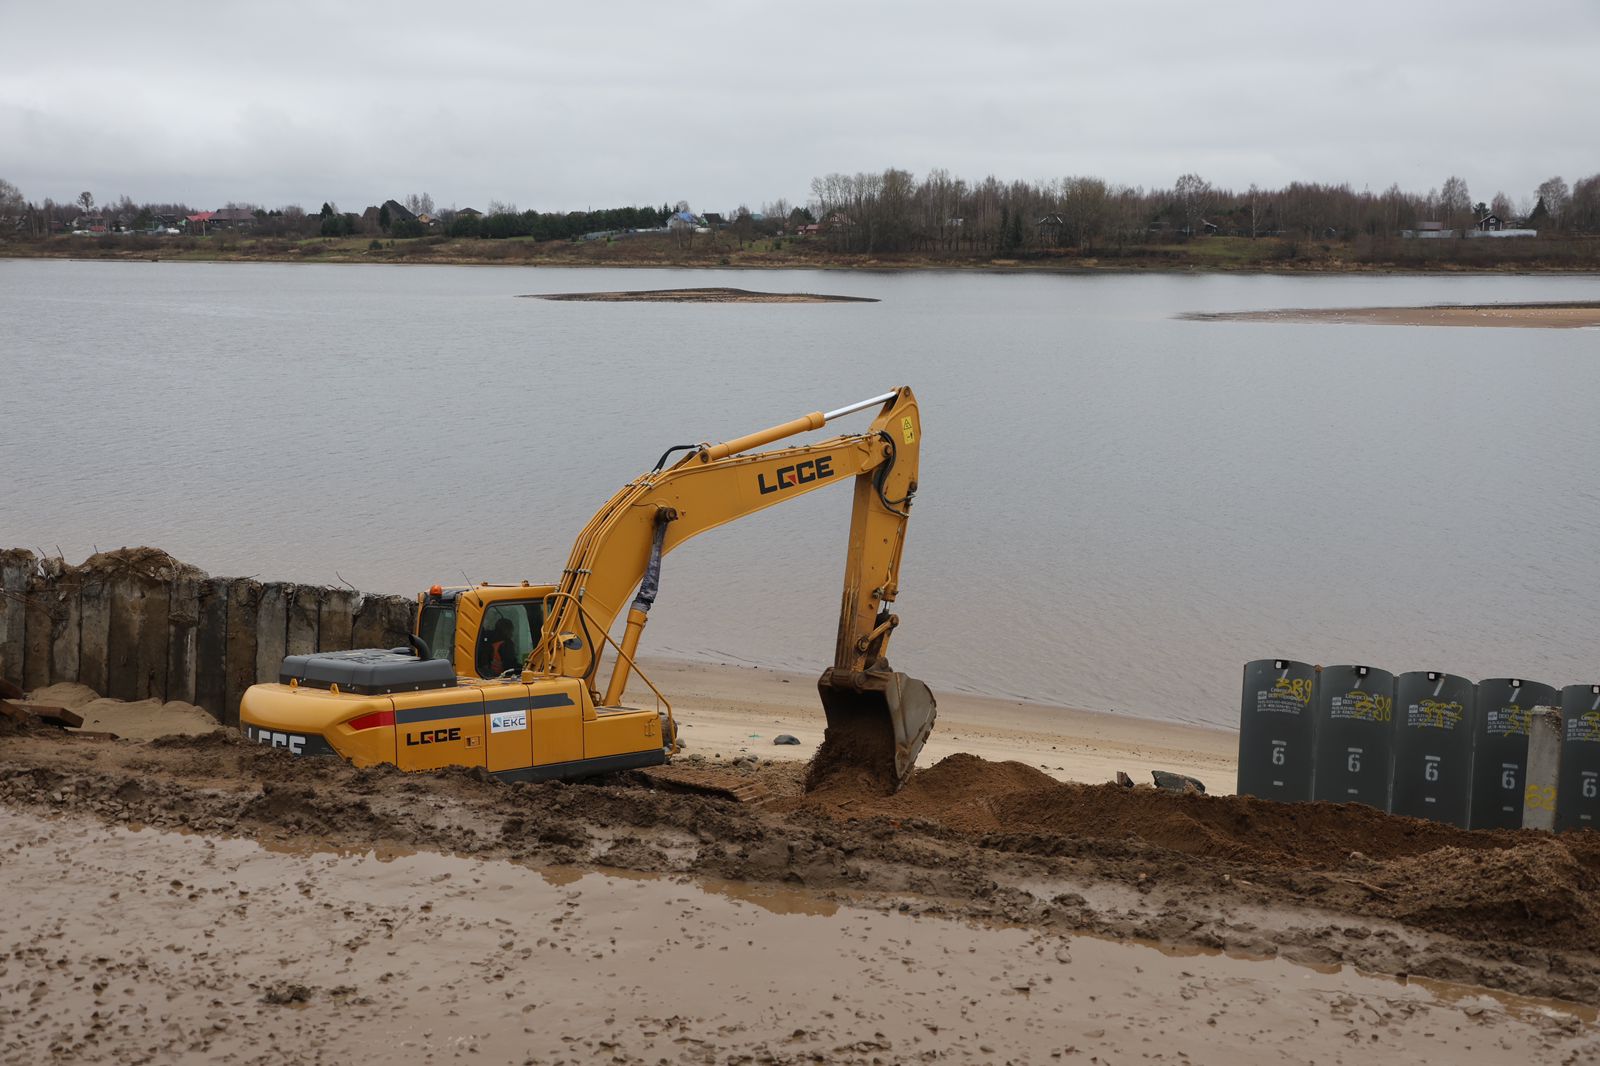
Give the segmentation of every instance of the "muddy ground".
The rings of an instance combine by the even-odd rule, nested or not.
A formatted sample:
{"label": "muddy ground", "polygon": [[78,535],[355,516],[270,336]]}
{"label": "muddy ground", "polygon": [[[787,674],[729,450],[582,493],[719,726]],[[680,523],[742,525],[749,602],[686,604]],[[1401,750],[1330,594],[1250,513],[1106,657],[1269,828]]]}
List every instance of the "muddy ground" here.
{"label": "muddy ground", "polygon": [[802,765],[701,766],[713,779],[758,782],[770,798],[754,806],[684,792],[641,774],[582,784],[508,784],[465,770],[420,775],[288,755],[247,745],[230,731],[146,742],[91,740],[50,732],[0,738],[0,803],[22,811],[83,814],[111,823],[244,837],[279,847],[364,851],[427,850],[516,862],[717,878],[755,886],[785,886],[864,906],[1012,925],[1050,933],[1082,932],[1320,964],[1351,964],[1371,973],[1418,976],[1591,1005],[1600,1003],[1600,835],[1465,831],[1349,805],[1302,804],[1062,783],[1024,765],[954,755],[916,773],[899,795],[880,797],[843,781],[811,795],[800,791]]}

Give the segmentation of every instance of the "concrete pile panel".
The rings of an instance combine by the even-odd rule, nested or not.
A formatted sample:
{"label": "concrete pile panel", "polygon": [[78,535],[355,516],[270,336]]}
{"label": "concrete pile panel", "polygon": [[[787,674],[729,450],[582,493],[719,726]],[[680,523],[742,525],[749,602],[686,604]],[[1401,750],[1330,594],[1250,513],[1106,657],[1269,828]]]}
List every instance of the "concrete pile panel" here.
{"label": "concrete pile panel", "polygon": [[361,596],[356,604],[351,636],[353,648],[384,648],[394,646],[386,642],[386,620],[384,614],[384,597],[376,596]]}
{"label": "concrete pile panel", "polygon": [[1314,702],[1316,743],[1313,795],[1316,800],[1335,802],[1357,802],[1388,810],[1393,743],[1394,676],[1388,671],[1365,665],[1326,666],[1318,677]]}
{"label": "concrete pile panel", "polygon": [[111,604],[108,583],[103,575],[82,575],[82,585],[79,593],[80,615],[79,682],[102,694],[108,693],[109,684],[109,651]]}
{"label": "concrete pile panel", "polygon": [[[58,679],[52,677],[51,670],[54,631],[59,600],[52,576],[42,572],[37,572],[29,577],[23,622],[25,629],[23,636],[23,688],[30,689],[46,686]],[[103,657],[100,671],[103,678]]]}
{"label": "concrete pile panel", "polygon": [[254,682],[277,681],[282,661],[287,653],[288,604],[296,586],[279,583],[268,583],[262,586],[257,608],[257,650]]}
{"label": "concrete pile panel", "polygon": [[1564,725],[1556,813],[1557,831],[1600,828],[1600,685],[1569,685],[1562,690],[1561,708]]}
{"label": "concrete pile panel", "polygon": [[1527,784],[1529,722],[1534,707],[1559,705],[1559,697],[1554,687],[1525,679],[1497,678],[1478,681],[1478,709],[1475,718],[1470,829],[1510,829],[1522,827],[1525,788]]}
{"label": "concrete pile panel", "polygon": [[1475,726],[1476,690],[1473,681],[1439,671],[1413,671],[1402,674],[1396,679],[1395,728],[1391,812],[1466,827],[1470,821],[1472,774],[1472,745]]}
{"label": "concrete pile panel", "polygon": [[1312,799],[1315,668],[1309,664],[1288,660],[1268,659],[1247,663],[1244,669],[1237,788],[1239,794],[1283,801],[1306,801]]}
{"label": "concrete pile panel", "polygon": [[246,577],[229,581],[226,602],[226,622],[224,689],[221,721],[226,725],[237,726],[240,699],[247,688],[256,682],[257,660],[257,616],[262,589],[262,584]]}
{"label": "concrete pile panel", "polygon": [[195,703],[222,720],[225,712],[228,617],[228,595],[232,580],[225,578],[206,578],[199,583],[197,601],[197,622],[195,648]]}
{"label": "concrete pile panel", "polygon": [[171,581],[132,573],[110,577],[105,582],[109,604],[107,654],[107,685],[103,692],[113,698],[132,701],[166,697],[170,631],[169,618]]}
{"label": "concrete pile panel", "polygon": [[293,655],[314,653],[318,647],[318,626],[323,590],[315,586],[291,586],[293,592],[288,604],[288,621],[286,641],[286,654]]}
{"label": "concrete pile panel", "polygon": [[412,598],[397,596],[385,596],[381,607],[384,624],[383,647],[409,647],[407,637],[414,631],[417,602]]}
{"label": "concrete pile panel", "polygon": [[26,611],[30,577],[36,566],[36,557],[30,552],[22,549],[0,550],[0,676],[18,686],[24,684]]}
{"label": "concrete pile panel", "polygon": [[50,639],[49,670],[52,682],[75,682],[81,675],[81,619],[82,607],[76,575],[56,575],[53,591],[41,594],[54,598],[50,608],[52,623]]}
{"label": "concrete pile panel", "polygon": [[327,588],[324,592],[320,603],[317,651],[351,650],[355,646],[352,641],[356,602],[360,594],[351,590],[336,588]]}
{"label": "concrete pile panel", "polygon": [[206,579],[191,573],[183,573],[175,579],[169,588],[167,699],[197,704],[198,629],[200,618],[200,599],[202,584]]}

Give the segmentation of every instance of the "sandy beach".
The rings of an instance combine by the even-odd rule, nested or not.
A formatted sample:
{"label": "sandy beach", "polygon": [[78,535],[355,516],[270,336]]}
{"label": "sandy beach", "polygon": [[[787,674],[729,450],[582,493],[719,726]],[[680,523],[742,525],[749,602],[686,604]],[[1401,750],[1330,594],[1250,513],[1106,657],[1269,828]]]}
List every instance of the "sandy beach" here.
{"label": "sandy beach", "polygon": [[[1084,710],[981,697],[935,690],[939,718],[918,765],[928,766],[958,751],[994,761],[1018,761],[1063,781],[1100,783],[1114,780],[1119,770],[1146,784],[1153,768],[1195,776],[1215,795],[1234,791],[1237,762],[1237,733]],[[688,753],[722,761],[750,755],[782,762],[807,762],[820,742],[825,721],[816,688],[816,677],[767,669],[643,657],[642,666],[672,703]],[[635,679],[628,689],[628,700],[638,706],[654,705],[652,693]],[[774,736],[792,734],[800,745],[773,745]]]}

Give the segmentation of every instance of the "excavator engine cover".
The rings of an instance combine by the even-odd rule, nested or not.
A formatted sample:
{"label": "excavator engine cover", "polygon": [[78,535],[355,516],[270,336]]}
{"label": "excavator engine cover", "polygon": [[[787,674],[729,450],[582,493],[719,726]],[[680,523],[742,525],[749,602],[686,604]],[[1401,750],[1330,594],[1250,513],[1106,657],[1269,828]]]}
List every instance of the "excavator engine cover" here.
{"label": "excavator engine cover", "polygon": [[828,723],[824,741],[811,763],[805,784],[808,792],[846,778],[858,786],[892,794],[905,783],[932,728],[936,714],[936,702],[926,683],[902,673],[886,671],[844,671],[828,668],[817,682]]}

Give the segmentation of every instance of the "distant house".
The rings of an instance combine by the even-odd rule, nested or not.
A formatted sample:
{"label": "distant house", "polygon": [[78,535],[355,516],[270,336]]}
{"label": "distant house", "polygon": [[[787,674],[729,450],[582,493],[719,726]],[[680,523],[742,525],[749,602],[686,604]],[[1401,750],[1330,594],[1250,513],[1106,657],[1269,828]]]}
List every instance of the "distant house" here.
{"label": "distant house", "polygon": [[705,228],[704,222],[691,211],[685,210],[672,213],[667,220],[667,229],[674,233],[686,231],[694,232]]}
{"label": "distant house", "polygon": [[410,221],[418,221],[418,216],[396,200],[390,199],[385,201],[382,207],[388,210],[391,225],[397,222]]}
{"label": "distant house", "polygon": [[254,212],[244,208],[224,208],[209,213],[211,217],[209,223],[213,228],[220,227],[235,229],[253,228],[258,221]]}
{"label": "distant house", "polygon": [[184,227],[192,233],[204,236],[216,213],[212,211],[205,211],[185,216]]}
{"label": "distant house", "polygon": [[703,223],[707,226],[714,228],[721,228],[727,225],[725,218],[720,213],[708,212],[702,216]]}
{"label": "distant house", "polygon": [[1477,230],[1484,232],[1497,231],[1504,229],[1503,220],[1497,214],[1491,213],[1484,216],[1477,221],[1476,226]]}
{"label": "distant house", "polygon": [[1036,234],[1043,243],[1054,244],[1058,242],[1064,229],[1064,221],[1059,214],[1046,214],[1035,222]]}
{"label": "distant house", "polygon": [[840,228],[848,228],[854,226],[853,220],[844,211],[834,211],[825,217],[821,223],[823,231]]}
{"label": "distant house", "polygon": [[484,212],[469,207],[455,211],[456,217],[481,218]]}

